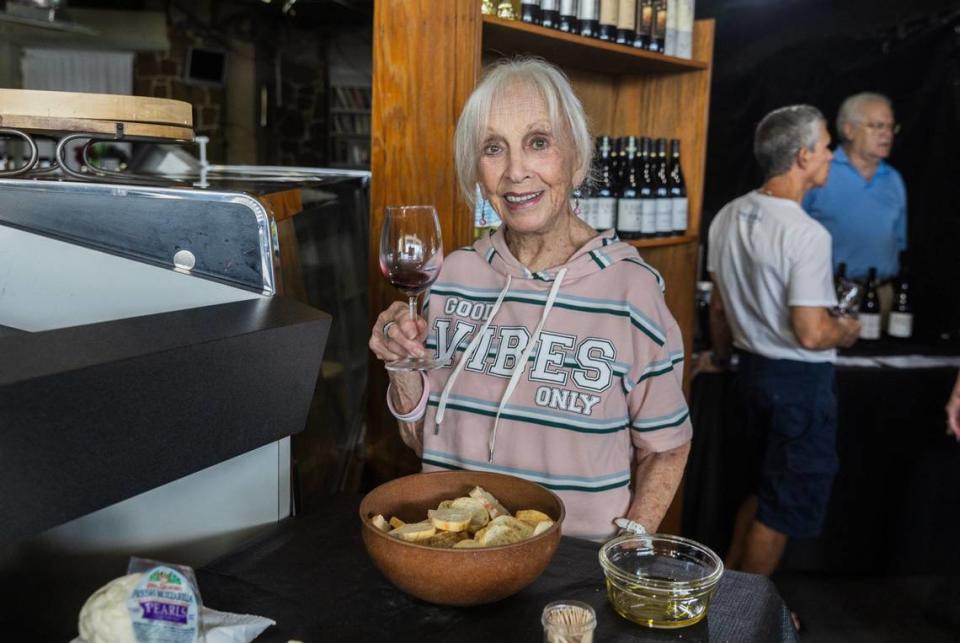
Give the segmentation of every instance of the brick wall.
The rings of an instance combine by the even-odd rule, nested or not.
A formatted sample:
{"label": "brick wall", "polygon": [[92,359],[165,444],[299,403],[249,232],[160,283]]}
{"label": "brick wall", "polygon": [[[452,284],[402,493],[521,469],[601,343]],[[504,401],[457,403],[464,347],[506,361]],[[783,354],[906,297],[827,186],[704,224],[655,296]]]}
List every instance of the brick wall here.
{"label": "brick wall", "polygon": [[183,80],[189,47],[223,48],[217,43],[208,41],[200,34],[180,25],[170,25],[168,33],[171,45],[169,51],[137,53],[134,60],[134,95],[174,99],[189,102],[193,107],[195,134],[209,136],[208,155],[211,162],[225,162],[224,124],[226,101],[226,94],[222,86],[192,84]]}

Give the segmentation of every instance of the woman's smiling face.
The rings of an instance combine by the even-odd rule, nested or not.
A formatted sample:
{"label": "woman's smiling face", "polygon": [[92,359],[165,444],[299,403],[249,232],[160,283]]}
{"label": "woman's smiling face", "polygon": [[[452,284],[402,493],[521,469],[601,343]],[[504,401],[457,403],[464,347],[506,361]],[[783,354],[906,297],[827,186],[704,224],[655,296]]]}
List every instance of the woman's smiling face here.
{"label": "woman's smiling face", "polygon": [[551,232],[564,215],[571,214],[569,198],[573,188],[574,156],[568,133],[555,131],[544,100],[535,88],[515,83],[499,95],[492,106],[483,140],[479,164],[479,175],[482,191],[513,234],[541,234]]}

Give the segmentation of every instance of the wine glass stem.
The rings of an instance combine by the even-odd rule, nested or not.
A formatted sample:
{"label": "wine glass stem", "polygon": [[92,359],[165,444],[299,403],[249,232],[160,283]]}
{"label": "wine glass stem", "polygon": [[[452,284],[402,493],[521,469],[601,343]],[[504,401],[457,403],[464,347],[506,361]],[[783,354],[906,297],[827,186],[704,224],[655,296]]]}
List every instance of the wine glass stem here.
{"label": "wine glass stem", "polygon": [[417,300],[416,296],[409,296],[409,309],[410,319],[416,321],[416,304]]}

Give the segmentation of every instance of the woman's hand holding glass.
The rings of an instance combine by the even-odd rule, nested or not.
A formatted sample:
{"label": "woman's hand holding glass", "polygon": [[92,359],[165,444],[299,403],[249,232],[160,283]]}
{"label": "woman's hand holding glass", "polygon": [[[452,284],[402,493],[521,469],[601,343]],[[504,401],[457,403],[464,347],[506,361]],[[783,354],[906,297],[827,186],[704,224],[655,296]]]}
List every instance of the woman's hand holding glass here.
{"label": "woman's hand holding glass", "polygon": [[411,319],[407,302],[395,302],[379,315],[374,325],[368,345],[377,358],[385,362],[392,362],[407,358],[423,359],[431,355],[424,345],[427,334],[427,321],[417,314]]}
{"label": "woman's hand holding glass", "polygon": [[[417,297],[431,286],[437,278],[443,261],[442,236],[436,209],[432,206],[388,206],[385,210],[380,243],[379,262],[382,273],[389,282],[408,296],[408,319],[415,322],[418,318],[416,311]],[[419,356],[412,346],[407,345],[410,356],[394,360],[386,360],[385,365],[388,371],[421,371],[444,367],[449,361],[437,360],[426,354]],[[394,325],[388,320],[381,329],[387,343],[394,340],[402,344],[404,339],[413,339],[407,333],[393,334]],[[400,320],[392,320],[399,324]]]}

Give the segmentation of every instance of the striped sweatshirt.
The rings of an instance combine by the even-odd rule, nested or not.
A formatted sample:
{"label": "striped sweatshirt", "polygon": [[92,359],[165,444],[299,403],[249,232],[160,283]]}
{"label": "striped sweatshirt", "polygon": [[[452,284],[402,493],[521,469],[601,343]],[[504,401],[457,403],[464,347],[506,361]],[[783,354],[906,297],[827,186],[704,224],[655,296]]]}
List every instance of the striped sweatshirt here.
{"label": "striped sweatshirt", "polygon": [[424,426],[423,470],[462,469],[506,473],[539,483],[559,494],[566,506],[565,534],[597,540],[608,538],[617,530],[611,520],[625,515],[632,500],[631,481],[635,448],[663,452],[690,441],[692,430],[682,390],[682,345],[678,326],[665,305],[661,275],[641,260],[635,248],[616,239],[612,231],[597,235],[561,266],[534,274],[512,256],[500,230],[448,255],[423,307],[429,326],[427,345],[439,358],[452,358],[451,366],[429,372],[429,400]]}

